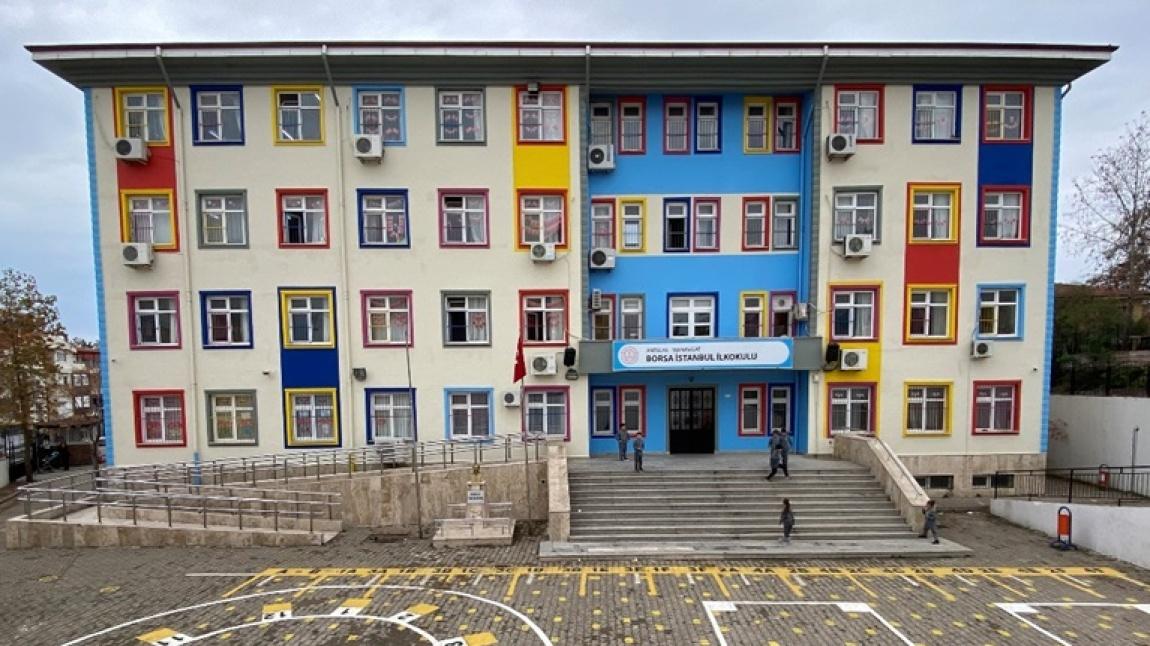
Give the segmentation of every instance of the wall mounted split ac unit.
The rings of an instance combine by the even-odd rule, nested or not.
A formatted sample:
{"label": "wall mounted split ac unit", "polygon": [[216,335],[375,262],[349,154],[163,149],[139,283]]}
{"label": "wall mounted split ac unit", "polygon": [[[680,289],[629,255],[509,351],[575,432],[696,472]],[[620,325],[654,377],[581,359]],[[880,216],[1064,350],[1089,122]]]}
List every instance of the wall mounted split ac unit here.
{"label": "wall mounted split ac unit", "polygon": [[556,258],[556,251],[554,243],[534,243],[530,249],[531,259],[536,262],[553,262]]}
{"label": "wall mounted split ac unit", "polygon": [[589,255],[588,261],[590,269],[614,269],[616,262],[616,250],[609,248],[593,248]]}
{"label": "wall mounted split ac unit", "polygon": [[993,342],[985,340],[973,340],[971,347],[971,357],[977,359],[989,358],[993,354]]}
{"label": "wall mounted split ac unit", "polygon": [[358,134],[354,136],[352,141],[354,154],[361,162],[381,162],[384,156],[384,149],[381,135],[375,134]]}
{"label": "wall mounted split ac unit", "polygon": [[154,256],[151,243],[123,243],[121,247],[121,255],[123,264],[127,266],[138,267],[150,267],[153,263]]}
{"label": "wall mounted split ac unit", "polygon": [[530,364],[530,372],[534,375],[553,375],[557,374],[557,363],[556,356],[551,353],[546,354],[538,354],[531,357]]}
{"label": "wall mounted split ac unit", "polygon": [[794,297],[789,295],[773,296],[771,309],[775,311],[791,310],[794,306]]}
{"label": "wall mounted split ac unit", "polygon": [[793,310],[793,314],[796,321],[807,321],[810,317],[810,305],[807,303],[796,303]]}
{"label": "wall mounted split ac unit", "polygon": [[502,393],[502,402],[505,407],[516,407],[520,406],[520,392],[517,390],[509,390]]}
{"label": "wall mounted split ac unit", "polygon": [[121,160],[142,163],[147,161],[149,157],[149,150],[145,141],[141,138],[134,138],[124,137],[116,139],[113,145],[115,157]]}
{"label": "wall mounted split ac unit", "polygon": [[606,171],[615,169],[615,150],[613,145],[608,144],[604,145],[595,145],[589,146],[588,153],[588,169],[598,171]]}
{"label": "wall mounted split ac unit", "polygon": [[847,258],[865,258],[871,254],[873,246],[873,236],[862,234],[854,234],[845,236],[843,256]]}
{"label": "wall mounted split ac unit", "polygon": [[850,349],[848,350],[843,350],[840,359],[840,370],[847,371],[859,371],[867,369],[868,351],[861,349]]}
{"label": "wall mounted split ac unit", "polygon": [[849,158],[855,154],[856,150],[856,140],[855,135],[842,133],[835,133],[828,135],[826,141],[826,153],[829,159],[839,159],[844,160]]}

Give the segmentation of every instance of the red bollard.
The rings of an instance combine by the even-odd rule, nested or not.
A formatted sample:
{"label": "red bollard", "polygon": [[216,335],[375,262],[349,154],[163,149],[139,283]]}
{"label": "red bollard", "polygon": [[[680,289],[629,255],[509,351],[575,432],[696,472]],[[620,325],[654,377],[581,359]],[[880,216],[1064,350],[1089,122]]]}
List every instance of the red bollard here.
{"label": "red bollard", "polygon": [[1062,506],[1058,509],[1057,526],[1057,536],[1055,540],[1051,542],[1050,546],[1064,551],[1072,549],[1077,550],[1077,546],[1072,543],[1072,512],[1070,508],[1066,506]]}
{"label": "red bollard", "polygon": [[1098,475],[1098,479],[1099,487],[1104,490],[1108,488],[1110,474],[1108,465],[1104,464],[1099,466]]}

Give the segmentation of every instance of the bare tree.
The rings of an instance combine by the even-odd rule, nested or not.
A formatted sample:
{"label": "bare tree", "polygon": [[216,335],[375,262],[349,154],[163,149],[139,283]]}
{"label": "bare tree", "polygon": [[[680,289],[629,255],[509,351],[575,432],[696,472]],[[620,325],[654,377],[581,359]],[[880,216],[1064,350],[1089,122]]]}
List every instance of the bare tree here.
{"label": "bare tree", "polygon": [[55,296],[41,294],[33,276],[7,268],[0,275],[0,420],[19,424],[24,436],[25,477],[27,482],[33,481],[33,446],[35,442],[35,422],[48,414],[56,387],[55,345],[66,335],[59,319]]}

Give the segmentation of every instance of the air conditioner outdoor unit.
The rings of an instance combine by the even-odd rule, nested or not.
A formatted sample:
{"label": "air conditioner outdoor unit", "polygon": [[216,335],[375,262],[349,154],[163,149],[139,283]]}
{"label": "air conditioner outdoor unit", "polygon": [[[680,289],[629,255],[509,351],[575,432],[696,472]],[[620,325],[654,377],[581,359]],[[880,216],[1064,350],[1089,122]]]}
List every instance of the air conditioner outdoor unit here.
{"label": "air conditioner outdoor unit", "polygon": [[123,243],[121,249],[122,263],[127,266],[140,267],[150,267],[153,263],[153,252],[151,243]]}
{"label": "air conditioner outdoor unit", "polygon": [[114,143],[114,152],[117,159],[134,162],[146,162],[149,157],[149,151],[146,142],[141,138],[134,138],[125,137],[121,138],[117,138]]}
{"label": "air conditioner outdoor unit", "polygon": [[794,297],[789,295],[783,295],[781,296],[774,296],[772,299],[772,310],[779,311],[793,309],[794,303]]}
{"label": "air conditioner outdoor unit", "polygon": [[826,152],[829,159],[847,159],[854,155],[856,151],[856,139],[855,135],[842,133],[835,133],[828,135],[826,142]]}
{"label": "air conditioner outdoor unit", "polygon": [[615,151],[613,145],[608,144],[604,145],[593,145],[588,148],[588,170],[606,171],[615,169]]}
{"label": "air conditioner outdoor unit", "polygon": [[793,310],[794,319],[797,321],[807,321],[810,317],[810,305],[807,303],[796,303]]}
{"label": "air conditioner outdoor unit", "polygon": [[971,357],[977,359],[989,358],[993,352],[993,342],[985,340],[973,340],[971,347]]}
{"label": "air conditioner outdoor unit", "polygon": [[532,357],[530,363],[530,370],[532,375],[553,375],[557,374],[557,363],[555,354],[539,354]]}
{"label": "air conditioner outdoor unit", "polygon": [[843,350],[840,359],[840,370],[847,371],[859,371],[867,369],[868,350],[852,349],[850,350]]}
{"label": "air conditioner outdoor unit", "polygon": [[536,243],[531,246],[530,251],[531,259],[536,262],[553,262],[556,258],[555,243]]}
{"label": "air conditioner outdoor unit", "polygon": [[843,256],[847,258],[863,258],[871,255],[873,244],[873,236],[862,234],[854,234],[845,236]]}
{"label": "air conditioner outdoor unit", "polygon": [[505,407],[516,407],[520,406],[520,392],[517,390],[509,390],[502,393],[502,402]]}
{"label": "air conditioner outdoor unit", "polygon": [[602,290],[598,289],[592,289],[590,293],[589,304],[589,309],[592,311],[599,311],[603,309],[603,297]]}
{"label": "air conditioner outdoor unit", "polygon": [[381,135],[377,134],[356,134],[353,139],[353,148],[355,156],[362,162],[381,162],[384,156],[384,149]]}
{"label": "air conditioner outdoor unit", "polygon": [[616,262],[616,250],[609,248],[593,248],[589,255],[589,267],[592,269],[614,269]]}

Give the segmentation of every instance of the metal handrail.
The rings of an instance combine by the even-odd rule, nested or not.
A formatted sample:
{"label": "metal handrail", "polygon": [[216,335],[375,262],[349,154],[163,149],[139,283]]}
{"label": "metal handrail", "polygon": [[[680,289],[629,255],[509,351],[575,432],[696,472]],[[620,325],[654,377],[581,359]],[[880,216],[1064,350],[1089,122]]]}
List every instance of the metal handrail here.
{"label": "metal handrail", "polygon": [[999,471],[994,474],[994,498],[1058,499],[1070,503],[1076,500],[1094,502],[1113,502],[1120,505],[1126,502],[1150,503],[1150,465],[1113,466],[1103,464],[1095,467],[1085,467]]}

